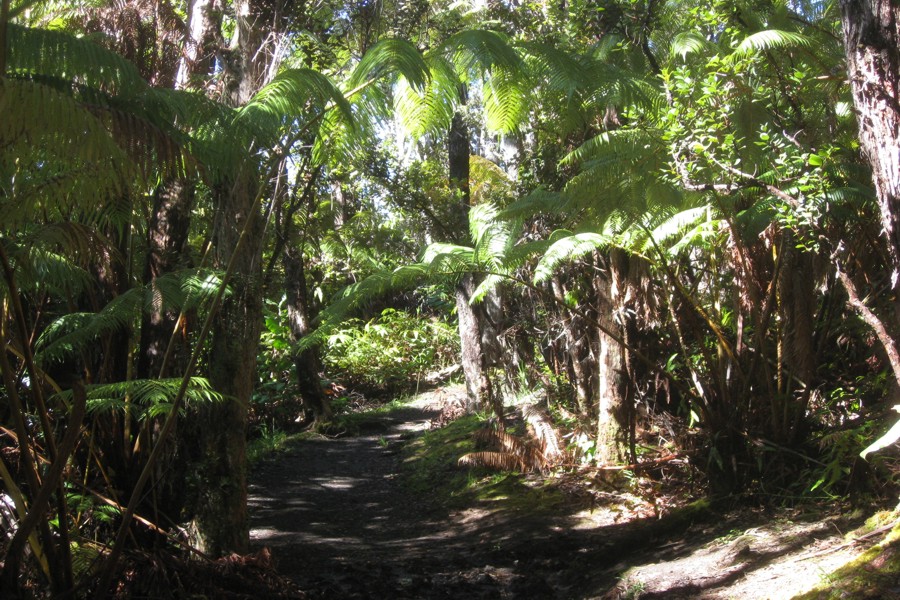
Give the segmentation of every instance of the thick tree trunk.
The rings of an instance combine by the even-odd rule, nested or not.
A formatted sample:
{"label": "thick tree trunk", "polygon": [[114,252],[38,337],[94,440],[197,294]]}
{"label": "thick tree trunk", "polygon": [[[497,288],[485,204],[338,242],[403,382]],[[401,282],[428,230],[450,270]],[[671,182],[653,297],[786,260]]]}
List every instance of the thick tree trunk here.
{"label": "thick tree trunk", "polygon": [[[256,200],[259,175],[249,159],[236,166],[233,180],[222,182],[214,192],[217,203],[213,232],[216,267],[223,268],[234,260],[231,283],[232,294],[224,300],[214,324],[208,363],[211,383],[214,389],[228,398],[225,402],[201,408],[199,438],[202,455],[200,470],[200,497],[194,514],[199,546],[209,555],[218,556],[232,552],[245,553],[249,544],[249,524],[247,508],[247,488],[246,441],[248,408],[256,377],[256,363],[263,310],[261,282],[261,253],[262,222]],[[233,4],[237,23],[232,55],[226,68],[231,102],[237,106],[247,103],[264,77],[264,54],[259,51],[262,45],[259,30],[259,7],[249,0],[238,0]],[[242,245],[237,244],[243,231],[246,237]]]}
{"label": "thick tree trunk", "polygon": [[850,297],[850,303],[875,330],[889,357],[897,384],[900,385],[900,363],[897,359],[897,328],[900,321],[900,5],[894,0],[840,0],[841,16],[849,78],[858,120],[861,146],[872,168],[874,184],[891,263],[891,279],[893,303],[893,319],[887,324],[855,297],[855,289],[848,275],[839,269],[838,273]]}
{"label": "thick tree trunk", "polygon": [[[148,246],[144,272],[144,281],[152,284],[156,278],[186,266],[186,251],[194,194],[194,183],[181,179],[171,179],[160,185],[155,191],[153,211],[148,228]],[[144,314],[141,331],[141,346],[137,372],[139,378],[165,377],[180,370],[169,365],[165,374],[161,372],[162,363],[178,316],[170,310],[165,311],[154,302],[151,311]]]}
{"label": "thick tree trunk", "polygon": [[877,194],[882,224],[887,240],[891,260],[893,293],[896,308],[900,308],[900,5],[894,0],[841,0],[840,4],[849,78],[858,116],[860,141],[863,150],[872,167],[874,184]]}
{"label": "thick tree trunk", "polygon": [[491,382],[486,372],[485,355],[482,347],[480,331],[480,317],[470,301],[474,288],[474,277],[470,274],[466,274],[457,286],[455,295],[457,310],[459,331],[461,346],[461,362],[466,383],[469,409],[491,406],[499,417],[502,413],[494,403],[494,395]]}
{"label": "thick tree trunk", "polygon": [[[213,326],[211,346],[208,360],[211,383],[214,389],[228,398],[225,402],[203,406],[199,411],[201,464],[198,474],[200,481],[200,496],[195,512],[195,523],[201,548],[210,555],[218,556],[232,552],[246,552],[249,541],[249,527],[247,507],[246,435],[248,408],[256,377],[256,363],[263,308],[260,285],[261,262],[259,241],[262,233],[262,224],[255,201],[256,175],[245,171],[239,174],[236,181],[217,194],[219,203],[213,238],[217,265],[222,269],[233,259],[232,294],[224,300]],[[238,247],[238,239],[246,226],[246,237],[243,244]]]}
{"label": "thick tree trunk", "polygon": [[[291,332],[295,341],[309,334],[312,329],[306,288],[307,284],[302,252],[290,244],[286,244],[282,257],[285,273],[285,282],[286,304]],[[315,423],[327,422],[333,416],[330,403],[324,392],[319,374],[322,369],[320,359],[316,348],[310,348],[295,355],[294,362],[299,389],[305,409],[311,413]]]}
{"label": "thick tree trunk", "polygon": [[[493,406],[494,396],[490,380],[487,375],[484,349],[482,343],[482,323],[478,308],[470,303],[475,286],[475,276],[467,273],[456,287],[455,294],[461,349],[461,361],[467,388],[468,402],[470,409],[489,405]],[[453,115],[448,139],[449,185],[457,206],[458,236],[457,242],[464,243],[468,236],[469,223],[468,214],[470,206],[470,172],[469,161],[471,150],[468,127],[461,112]],[[465,91],[460,90],[461,97],[465,100]]]}

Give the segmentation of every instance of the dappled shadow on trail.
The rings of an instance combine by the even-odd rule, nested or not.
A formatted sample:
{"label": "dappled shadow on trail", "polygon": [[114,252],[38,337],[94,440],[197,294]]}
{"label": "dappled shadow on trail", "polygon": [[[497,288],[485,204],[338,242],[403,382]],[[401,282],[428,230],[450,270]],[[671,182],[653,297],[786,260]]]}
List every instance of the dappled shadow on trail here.
{"label": "dappled shadow on trail", "polygon": [[[392,412],[353,437],[312,439],[300,443],[289,452],[258,467],[252,475],[250,506],[253,545],[270,547],[281,573],[294,579],[310,598],[617,598],[626,590],[615,588],[619,576],[632,565],[685,558],[735,526],[706,511],[706,518],[719,519],[713,523],[680,521],[674,525],[654,519],[589,528],[582,525],[584,503],[574,500],[565,508],[520,512],[498,503],[449,512],[435,498],[414,494],[399,481],[402,441],[425,429],[437,411],[412,407]],[[707,572],[674,574],[666,589],[647,590],[647,597],[683,598],[718,597],[714,592],[785,553],[812,543],[815,532],[761,552],[739,550],[732,556],[703,564]],[[743,518],[741,527],[751,527],[754,521]],[[761,514],[755,520],[765,524],[767,517]]]}

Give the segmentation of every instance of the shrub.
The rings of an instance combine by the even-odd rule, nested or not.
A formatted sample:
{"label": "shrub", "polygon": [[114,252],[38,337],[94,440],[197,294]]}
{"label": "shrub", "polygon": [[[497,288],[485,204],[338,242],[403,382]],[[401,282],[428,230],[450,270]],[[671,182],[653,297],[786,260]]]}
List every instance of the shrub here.
{"label": "shrub", "polygon": [[343,381],[347,386],[375,392],[394,392],[411,386],[424,374],[450,365],[458,360],[458,340],[455,328],[440,320],[423,317],[392,309],[386,309],[376,318],[366,323],[359,320],[351,320],[328,338],[324,360],[329,374]]}

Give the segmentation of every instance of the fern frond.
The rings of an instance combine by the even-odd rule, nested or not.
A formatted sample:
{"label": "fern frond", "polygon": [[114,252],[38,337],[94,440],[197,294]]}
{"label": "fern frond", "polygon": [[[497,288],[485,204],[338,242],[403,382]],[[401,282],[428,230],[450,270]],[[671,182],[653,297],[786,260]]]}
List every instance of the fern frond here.
{"label": "fern frond", "polygon": [[518,129],[528,114],[528,87],[527,80],[522,77],[520,73],[503,68],[496,68],[486,82],[484,89],[484,102],[487,128],[491,131],[502,133],[511,133]]}
{"label": "fern frond", "polygon": [[236,121],[246,120],[263,124],[275,136],[285,122],[311,116],[310,109],[316,109],[316,113],[320,113],[333,103],[347,122],[352,124],[354,119],[349,102],[328,77],[315,70],[298,68],[283,71],[264,87],[237,113]]}
{"label": "fern frond", "polygon": [[744,39],[726,60],[733,61],[758,53],[772,50],[796,47],[810,48],[813,41],[807,36],[794,32],[770,29],[757,32]]}
{"label": "fern frond", "polygon": [[525,471],[525,465],[521,458],[515,455],[507,453],[490,451],[482,451],[465,454],[458,459],[458,466],[463,467],[486,468],[499,471]]}
{"label": "fern frond", "polygon": [[563,263],[577,259],[596,250],[611,245],[615,240],[614,236],[604,233],[587,232],[566,236],[552,244],[548,250],[544,253],[535,269],[534,280],[536,284],[549,280]]}
{"label": "fern frond", "polygon": [[469,29],[460,32],[449,37],[438,50],[453,60],[461,72],[467,72],[474,69],[480,72],[485,72],[497,68],[503,69],[515,72],[523,70],[523,61],[504,34],[490,30]]}
{"label": "fern frond", "polygon": [[[85,385],[88,413],[101,414],[112,412],[128,412],[140,420],[167,415],[171,411],[172,403],[177,395],[182,382],[181,378],[157,379],[135,380],[97,385]],[[189,382],[182,411],[196,405],[225,402],[228,397],[213,390],[208,380],[200,377],[192,377]],[[53,398],[68,402],[72,400],[72,390],[57,393]]]}
{"label": "fern frond", "polygon": [[72,313],[58,318],[45,329],[35,344],[35,358],[38,363],[45,367],[59,360],[75,356],[96,342],[101,336],[126,329],[132,325],[139,314],[142,298],[142,289],[134,288],[115,298],[98,313]]}
{"label": "fern frond", "polygon": [[368,81],[385,76],[393,77],[399,74],[417,92],[423,91],[430,80],[430,70],[420,53],[412,44],[405,40],[394,38],[381,40],[366,52],[348,80],[348,89],[354,89]]}
{"label": "fern frond", "polygon": [[445,243],[432,243],[424,250],[420,263],[432,273],[453,274],[460,274],[470,271],[476,263],[474,248]]}
{"label": "fern frond", "polygon": [[144,91],[149,86],[141,77],[136,67],[119,55],[85,39],[57,30],[27,28],[8,22],[8,45],[10,49],[7,68],[9,74],[24,76],[35,74],[50,77],[99,90],[112,96],[134,96]]}
{"label": "fern frond", "polygon": [[676,35],[672,40],[669,50],[672,56],[679,56],[684,60],[689,55],[694,54],[698,54],[708,49],[712,46],[705,36],[699,32],[695,31],[683,32]]}
{"label": "fern frond", "polygon": [[539,42],[527,42],[521,45],[532,64],[529,69],[540,80],[546,81],[548,88],[570,94],[577,90],[587,88],[591,83],[586,73],[583,62],[576,57],[562,51],[555,46]]}
{"label": "fern frond", "polygon": [[450,62],[440,56],[433,56],[426,59],[430,72],[430,80],[421,92],[403,76],[398,83],[395,93],[395,111],[401,123],[411,136],[416,137],[447,128],[459,102],[459,80]]}
{"label": "fern frond", "polygon": [[546,412],[531,404],[527,404],[522,407],[521,412],[532,433],[540,445],[541,453],[546,461],[551,462],[561,456],[562,452],[559,437],[555,428]]}

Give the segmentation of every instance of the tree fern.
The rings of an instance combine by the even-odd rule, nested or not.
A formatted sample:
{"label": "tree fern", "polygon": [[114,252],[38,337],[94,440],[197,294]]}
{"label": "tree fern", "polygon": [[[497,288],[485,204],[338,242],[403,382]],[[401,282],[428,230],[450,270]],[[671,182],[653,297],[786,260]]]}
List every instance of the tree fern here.
{"label": "tree fern", "polygon": [[307,69],[289,69],[280,73],[254,96],[246,106],[239,110],[236,117],[238,121],[249,120],[265,126],[261,133],[267,132],[274,137],[265,141],[274,144],[283,125],[296,119],[303,120],[324,112],[326,108],[333,104],[348,123],[353,123],[353,115],[350,105],[345,97],[329,78],[315,70]]}
{"label": "tree fern", "polygon": [[10,49],[7,66],[7,77],[50,77],[73,86],[84,86],[111,96],[123,97],[140,95],[148,86],[134,66],[119,55],[85,39],[77,38],[65,32],[45,29],[34,29],[8,23],[8,42]]}
{"label": "tree fern", "polygon": [[770,29],[757,32],[748,36],[741,41],[727,60],[734,61],[754,54],[773,50],[796,47],[808,48],[812,46],[812,40],[807,36],[794,32]]}
{"label": "tree fern", "polygon": [[[148,419],[167,415],[171,410],[173,402],[182,383],[181,378],[166,379],[134,380],[107,384],[85,386],[88,413],[103,414],[111,412],[127,413],[141,421]],[[187,388],[183,409],[189,408],[193,405],[227,401],[227,397],[214,391],[206,378],[192,377]],[[55,398],[68,404],[72,398],[72,391],[68,390],[56,394]]]}
{"label": "tree fern", "polygon": [[190,270],[170,273],[157,278],[145,287],[134,287],[113,299],[97,313],[71,313],[58,318],[45,329],[35,344],[35,358],[45,366],[55,362],[78,357],[83,352],[89,353],[102,336],[129,329],[135,325],[143,311],[193,310],[216,295],[221,282],[215,272],[206,270]]}
{"label": "tree fern", "polygon": [[599,249],[605,248],[612,244],[615,238],[607,233],[586,232],[567,236],[560,239],[551,245],[543,255],[535,268],[534,281],[538,283],[549,280],[563,263],[578,259]]}

